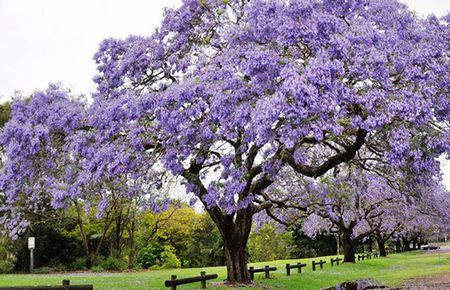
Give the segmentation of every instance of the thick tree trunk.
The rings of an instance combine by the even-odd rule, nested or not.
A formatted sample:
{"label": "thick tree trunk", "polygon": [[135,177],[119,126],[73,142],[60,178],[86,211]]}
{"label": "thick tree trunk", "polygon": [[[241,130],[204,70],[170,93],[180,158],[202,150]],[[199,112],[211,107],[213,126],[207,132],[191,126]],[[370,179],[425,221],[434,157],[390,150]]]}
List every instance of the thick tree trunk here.
{"label": "thick tree trunk", "polygon": [[234,214],[230,215],[224,215],[220,210],[216,209],[207,210],[216,224],[223,239],[224,243],[224,250],[227,266],[227,280],[229,284],[240,283],[246,283],[250,282],[247,266],[247,258],[246,247],[251,229],[253,211],[249,208],[240,210]]}
{"label": "thick tree trunk", "polygon": [[230,283],[246,283],[249,281],[249,277],[247,267],[247,256],[245,250],[247,240],[244,245],[243,242],[233,238],[228,237],[224,241],[225,248],[224,248],[227,265],[227,281]]}
{"label": "thick tree trunk", "polygon": [[344,262],[349,262],[354,263],[355,261],[355,245],[351,238],[351,233],[343,233],[343,244],[344,258]]}
{"label": "thick tree trunk", "polygon": [[403,251],[410,251],[410,240],[409,240],[406,238],[402,238]]}
{"label": "thick tree trunk", "polygon": [[402,251],[401,247],[401,243],[399,239],[397,238],[395,242],[396,252],[399,253]]}
{"label": "thick tree trunk", "polygon": [[381,239],[377,239],[378,248],[379,252],[379,254],[381,257],[385,257],[387,256],[386,254],[385,241]]}

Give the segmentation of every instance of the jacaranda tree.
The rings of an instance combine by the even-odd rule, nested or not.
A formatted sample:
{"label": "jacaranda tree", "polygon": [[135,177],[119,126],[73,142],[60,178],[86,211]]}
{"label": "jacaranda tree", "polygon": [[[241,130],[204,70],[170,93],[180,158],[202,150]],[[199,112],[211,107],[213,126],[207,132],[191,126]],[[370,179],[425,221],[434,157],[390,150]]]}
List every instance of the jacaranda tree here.
{"label": "jacaranda tree", "polygon": [[99,72],[95,79],[98,85],[91,108],[88,127],[81,130],[92,135],[92,141],[78,144],[102,150],[95,158],[87,158],[84,165],[85,178],[97,179],[100,175],[142,177],[149,184],[159,182],[139,170],[163,168],[184,180],[186,191],[196,195],[213,219],[223,237],[229,282],[245,282],[249,281],[245,248],[254,214],[283,205],[283,200],[276,200],[265,190],[276,180],[281,169],[287,167],[304,176],[319,177],[341,164],[350,161],[363,149],[366,168],[377,162],[385,162],[408,171],[418,183],[439,172],[439,164],[434,158],[449,150],[447,127],[450,111],[448,91],[449,75],[447,18],[440,21],[433,16],[423,21],[410,13],[405,5],[389,0],[322,1],[282,0],[185,0],[179,9],[167,10],[160,28],[148,37],[133,36],[123,40],[109,39],[102,42],[95,58]]}

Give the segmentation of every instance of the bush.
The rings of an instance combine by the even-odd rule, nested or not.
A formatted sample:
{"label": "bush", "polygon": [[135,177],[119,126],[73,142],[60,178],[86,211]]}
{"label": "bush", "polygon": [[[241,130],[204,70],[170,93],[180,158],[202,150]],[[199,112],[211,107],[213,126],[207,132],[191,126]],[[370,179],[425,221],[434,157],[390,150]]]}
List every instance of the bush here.
{"label": "bush", "polygon": [[143,267],[141,268],[147,269],[153,266],[154,265],[158,264],[161,253],[163,250],[161,246],[158,244],[154,243],[148,245],[139,251],[137,258],[137,262]]}
{"label": "bush", "polygon": [[0,260],[0,274],[8,274],[13,272],[14,267],[14,263],[12,261],[6,260]]}
{"label": "bush", "polygon": [[173,247],[169,246],[164,246],[164,250],[161,254],[161,268],[166,269],[179,268],[181,267],[181,263],[179,259],[175,255]]}
{"label": "bush", "polygon": [[106,260],[100,263],[100,265],[103,269],[108,270],[120,270],[118,271],[125,270],[127,267],[127,263],[119,258],[117,258],[113,256],[109,256]]}
{"label": "bush", "polygon": [[100,265],[96,265],[92,267],[91,270],[92,272],[96,272],[95,273],[104,271],[104,270]]}
{"label": "bush", "polygon": [[54,267],[50,267],[44,266],[39,268],[33,269],[33,272],[31,273],[38,274],[46,274],[58,272],[63,272],[66,270],[65,267],[61,266]]}
{"label": "bush", "polygon": [[71,270],[86,270],[87,268],[86,263],[86,259],[84,258],[77,258],[76,260],[69,264],[68,269]]}

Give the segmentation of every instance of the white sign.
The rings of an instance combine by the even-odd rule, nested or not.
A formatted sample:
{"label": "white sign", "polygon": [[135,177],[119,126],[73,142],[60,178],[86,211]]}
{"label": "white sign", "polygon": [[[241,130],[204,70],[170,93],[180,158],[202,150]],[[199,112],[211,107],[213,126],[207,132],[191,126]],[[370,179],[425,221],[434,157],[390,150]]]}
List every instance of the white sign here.
{"label": "white sign", "polygon": [[35,237],[29,237],[28,240],[28,248],[30,249],[34,249],[35,247]]}

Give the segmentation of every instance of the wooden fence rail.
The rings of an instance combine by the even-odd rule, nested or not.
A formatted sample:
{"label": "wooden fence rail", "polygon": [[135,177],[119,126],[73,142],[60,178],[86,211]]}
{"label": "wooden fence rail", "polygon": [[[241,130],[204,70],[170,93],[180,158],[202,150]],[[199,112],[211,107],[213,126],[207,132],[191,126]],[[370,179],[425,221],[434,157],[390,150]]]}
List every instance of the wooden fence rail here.
{"label": "wooden fence rail", "polygon": [[338,265],[340,264],[338,263],[344,259],[340,258],[336,257],[338,258],[333,258],[335,259],[331,258],[330,260],[331,266],[333,266],[335,262],[337,266]]}
{"label": "wooden fence rail", "polygon": [[286,270],[287,276],[290,276],[290,270],[293,269],[297,268],[298,269],[298,273],[301,273],[302,269],[302,267],[306,267],[306,264],[303,264],[299,262],[299,263],[293,265],[289,264],[286,264]]}
{"label": "wooden fence rail", "polygon": [[315,271],[316,269],[316,265],[320,265],[320,269],[323,269],[323,264],[327,263],[325,262],[327,261],[320,260],[319,262],[315,261],[312,261],[312,270]]}
{"label": "wooden fence rail", "polygon": [[52,290],[93,290],[93,285],[89,284],[83,285],[70,285],[70,280],[63,280],[61,285],[56,285],[34,286],[4,286],[0,287],[0,290]]}
{"label": "wooden fence rail", "polygon": [[252,280],[254,280],[254,273],[263,272],[265,273],[265,278],[270,278],[270,271],[277,271],[277,268],[275,267],[270,267],[266,265],[264,268],[253,269],[255,268],[253,267],[249,267],[249,272],[251,281]]}
{"label": "wooden fence rail", "polygon": [[201,282],[201,289],[206,289],[206,280],[215,279],[219,276],[216,274],[211,274],[207,275],[203,270],[200,274],[200,276],[188,278],[179,279],[178,280],[176,275],[172,275],[170,280],[166,280],[165,282],[165,286],[167,287],[171,287],[172,290],[176,290],[176,287],[180,285],[192,283],[197,282]]}

